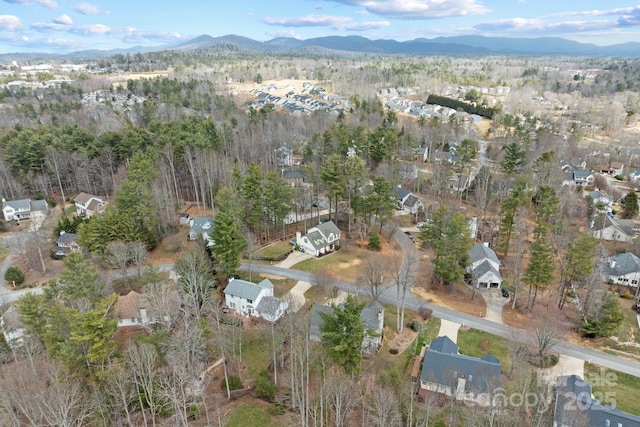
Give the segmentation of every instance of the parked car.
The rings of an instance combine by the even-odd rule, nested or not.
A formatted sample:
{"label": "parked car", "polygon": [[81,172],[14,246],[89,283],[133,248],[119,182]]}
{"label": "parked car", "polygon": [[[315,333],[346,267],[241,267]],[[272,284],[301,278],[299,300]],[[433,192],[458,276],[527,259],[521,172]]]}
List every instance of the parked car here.
{"label": "parked car", "polygon": [[504,288],[502,288],[501,291],[503,297],[508,298],[510,295],[509,290]]}

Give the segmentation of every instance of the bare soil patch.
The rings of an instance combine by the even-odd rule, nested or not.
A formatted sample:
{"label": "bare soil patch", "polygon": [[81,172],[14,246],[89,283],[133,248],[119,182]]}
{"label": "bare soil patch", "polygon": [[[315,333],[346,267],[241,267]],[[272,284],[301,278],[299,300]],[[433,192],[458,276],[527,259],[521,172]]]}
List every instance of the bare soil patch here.
{"label": "bare soil patch", "polygon": [[390,341],[389,346],[390,351],[394,349],[398,352],[395,354],[400,354],[410,346],[415,340],[417,336],[417,332],[414,332],[411,328],[405,327],[402,333],[398,334]]}

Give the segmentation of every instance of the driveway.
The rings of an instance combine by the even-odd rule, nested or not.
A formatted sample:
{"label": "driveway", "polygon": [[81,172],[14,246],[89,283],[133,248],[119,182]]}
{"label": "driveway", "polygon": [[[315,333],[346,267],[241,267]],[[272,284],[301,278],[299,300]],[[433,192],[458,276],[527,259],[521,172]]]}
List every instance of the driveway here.
{"label": "driveway", "polygon": [[458,331],[461,325],[458,323],[442,319],[441,320],[441,325],[439,331],[438,336],[446,336],[450,338],[454,343],[458,343],[457,342]]}
{"label": "driveway", "polygon": [[554,383],[559,376],[576,375],[584,379],[584,360],[562,354],[561,354],[556,365],[547,369],[540,369],[541,377],[548,383]]}
{"label": "driveway", "polygon": [[502,315],[503,306],[509,302],[509,299],[502,297],[500,290],[496,289],[487,289],[481,290],[479,292],[485,300],[486,306],[486,314],[485,318],[496,323],[503,324]]}
{"label": "driveway", "polygon": [[313,258],[313,256],[304,252],[297,251],[293,251],[287,258],[280,262],[276,264],[277,267],[286,268],[290,268],[294,265],[307,259]]}
{"label": "driveway", "polygon": [[297,312],[305,304],[306,300],[304,296],[305,292],[313,286],[308,282],[302,281],[298,281],[296,285],[283,297],[289,300],[290,308],[293,312]]}

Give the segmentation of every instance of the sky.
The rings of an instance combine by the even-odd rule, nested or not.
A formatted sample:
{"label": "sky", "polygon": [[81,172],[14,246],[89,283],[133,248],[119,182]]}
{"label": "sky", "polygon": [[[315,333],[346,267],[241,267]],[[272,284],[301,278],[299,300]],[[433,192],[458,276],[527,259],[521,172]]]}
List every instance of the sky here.
{"label": "sky", "polygon": [[261,41],[283,36],[304,39],[335,35],[357,35],[373,39],[394,39],[399,41],[443,36],[474,35],[509,37],[530,37],[553,36],[600,45],[608,45],[640,40],[640,6],[617,0],[319,0],[96,0],[89,2],[58,0],[0,0],[0,53],[23,52],[40,52],[61,53],[89,49],[107,49],[176,44],[204,34],[216,37],[233,33]]}

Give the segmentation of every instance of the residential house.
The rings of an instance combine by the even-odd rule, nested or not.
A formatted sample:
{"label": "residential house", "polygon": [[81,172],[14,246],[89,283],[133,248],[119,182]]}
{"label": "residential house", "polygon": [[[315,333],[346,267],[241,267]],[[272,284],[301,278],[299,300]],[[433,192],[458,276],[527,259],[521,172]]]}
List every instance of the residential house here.
{"label": "residential house", "polygon": [[475,403],[481,406],[492,406],[496,397],[495,393],[501,390],[501,362],[492,355],[485,355],[481,359],[459,354],[457,345],[447,336],[441,336],[431,342],[424,355],[420,380],[421,389],[438,393],[453,397],[457,400]]}
{"label": "residential house", "polygon": [[621,253],[609,258],[606,268],[604,270],[604,280],[611,283],[620,284],[637,287],[640,280],[640,258],[629,252]]}
{"label": "residential house", "polygon": [[179,224],[181,225],[185,225],[190,224],[190,218],[189,214],[185,212],[186,213],[182,213],[179,218]]}
{"label": "residential house", "polygon": [[567,172],[565,180],[562,185],[574,185],[589,186],[593,185],[595,177],[594,173],[590,171],[581,170],[577,170],[572,172]]}
{"label": "residential house", "polygon": [[629,178],[630,182],[637,183],[640,178],[640,168],[637,168],[629,174]]}
{"label": "residential house", "polygon": [[224,290],[226,306],[235,311],[236,314],[243,316],[255,316],[273,322],[279,319],[288,309],[288,302],[284,299],[278,298],[274,296],[273,291],[274,286],[268,278],[256,284],[240,279],[231,279]]}
{"label": "residential house", "polygon": [[304,184],[304,180],[305,176],[303,170],[292,170],[282,169],[282,178],[289,183],[293,187],[302,187]]}
{"label": "residential house", "polygon": [[613,218],[608,215],[602,215],[593,221],[592,230],[594,236],[599,239],[613,241],[629,242],[636,237],[635,230],[635,224],[633,220],[617,219]]}
{"label": "residential house", "polygon": [[[377,353],[381,347],[383,338],[384,326],[384,307],[375,300],[363,308],[360,317],[365,326],[365,334],[361,348],[363,356],[370,357]],[[312,312],[309,331],[309,340],[318,342],[322,341],[322,334],[320,327],[322,320],[320,313],[333,313],[333,307],[319,304],[314,304]],[[342,304],[338,306],[342,309]]]}
{"label": "residential house", "polygon": [[571,427],[575,426],[588,427],[640,427],[640,416],[635,415],[624,412],[611,405],[605,404],[594,398],[591,385],[577,375],[559,376],[555,389],[556,397],[555,402],[553,427]]}
{"label": "residential house", "polygon": [[613,196],[605,194],[598,190],[594,190],[587,193],[592,199],[595,205],[599,205],[603,207],[603,211],[608,212],[612,212],[614,200]]}
{"label": "residential house", "polygon": [[624,164],[620,162],[611,162],[601,167],[601,173],[604,173],[615,176],[623,174]]}
{"label": "residential house", "polygon": [[294,163],[293,150],[287,148],[283,146],[283,147],[274,150],[274,154],[275,162],[277,167],[288,167],[293,166]]}
{"label": "residential house", "polygon": [[584,159],[580,158],[576,160],[564,161],[561,162],[561,170],[566,173],[575,170],[582,170],[586,169],[586,162]]}
{"label": "residential house", "polygon": [[396,203],[397,208],[405,211],[413,215],[416,215],[420,209],[424,209],[423,203],[412,193],[407,190],[402,188],[399,186],[393,189],[392,191],[397,198]]}
{"label": "residential house", "polygon": [[78,234],[74,233],[66,233],[65,231],[61,231],[59,236],[56,241],[56,246],[52,250],[54,256],[65,256],[72,252],[82,253],[82,250],[78,242]]}
{"label": "residential house", "polygon": [[296,243],[306,252],[316,257],[322,255],[332,252],[340,247],[340,241],[341,233],[338,227],[331,220],[309,229],[306,235],[302,236],[299,232],[296,235]]}
{"label": "residential house", "polygon": [[453,163],[456,161],[456,157],[454,153],[453,152],[445,151],[436,151],[434,155],[434,159],[435,163],[439,164],[448,163]]}
{"label": "residential house", "polygon": [[143,304],[143,296],[139,293],[132,290],[126,295],[122,296],[118,296],[115,306],[115,309],[118,321],[118,327],[139,326],[145,326],[152,323]]}
{"label": "residential house", "polygon": [[46,216],[48,213],[48,206],[46,200],[38,200],[24,199],[9,201],[2,199],[2,209],[5,220],[7,221],[27,219],[37,216]]}
{"label": "residential house", "polygon": [[422,161],[422,162],[426,162],[428,160],[429,154],[429,147],[421,147],[416,150],[418,159]]}
{"label": "residential house", "polygon": [[10,305],[8,309],[3,313],[0,322],[5,342],[12,348],[19,347],[23,342],[23,337],[25,334],[25,327],[21,320],[18,312],[14,305]]}
{"label": "residential house", "polygon": [[106,204],[105,200],[97,196],[92,195],[84,192],[80,192],[74,199],[74,202],[76,210],[76,215],[83,217],[90,217],[95,214],[103,212],[105,208]]}
{"label": "residential house", "polygon": [[210,233],[214,225],[215,217],[196,216],[190,219],[190,228],[188,236],[189,240],[196,240],[200,238],[204,239],[207,243],[208,246],[213,246],[216,242],[210,237]]}
{"label": "residential house", "polygon": [[502,279],[499,270],[500,266],[500,262],[495,252],[489,247],[487,243],[477,243],[469,252],[469,256],[471,264],[466,270],[471,274],[472,285],[476,288],[482,287],[486,288],[495,287],[499,289],[501,288]]}

